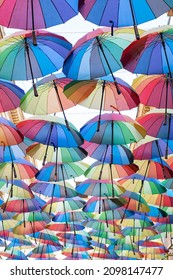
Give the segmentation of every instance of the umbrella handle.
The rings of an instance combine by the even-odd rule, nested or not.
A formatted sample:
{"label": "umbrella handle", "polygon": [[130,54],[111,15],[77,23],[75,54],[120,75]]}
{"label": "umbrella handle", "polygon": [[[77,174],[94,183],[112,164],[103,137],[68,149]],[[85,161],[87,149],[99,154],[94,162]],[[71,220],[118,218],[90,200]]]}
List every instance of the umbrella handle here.
{"label": "umbrella handle", "polygon": [[135,16],[132,4],[132,2],[133,1],[129,0],[130,7],[133,21],[133,25],[136,38],[138,41],[140,38],[140,37],[136,22]]}

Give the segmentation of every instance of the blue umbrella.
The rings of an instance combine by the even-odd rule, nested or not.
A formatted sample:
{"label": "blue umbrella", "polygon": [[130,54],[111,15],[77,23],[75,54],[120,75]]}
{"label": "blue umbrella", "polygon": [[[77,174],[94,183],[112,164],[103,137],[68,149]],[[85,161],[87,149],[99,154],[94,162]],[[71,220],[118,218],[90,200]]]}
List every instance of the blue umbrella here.
{"label": "blue umbrella", "polygon": [[79,3],[80,3],[79,10],[85,19],[94,23],[101,26],[115,26],[113,27],[131,26],[133,24],[137,40],[139,37],[139,33],[137,29],[137,25],[154,19],[158,17],[166,12],[173,7],[173,0],[160,0],[156,1],[148,0],[137,1],[133,0],[111,0],[107,1],[99,0],[92,0],[88,1],[80,0]]}

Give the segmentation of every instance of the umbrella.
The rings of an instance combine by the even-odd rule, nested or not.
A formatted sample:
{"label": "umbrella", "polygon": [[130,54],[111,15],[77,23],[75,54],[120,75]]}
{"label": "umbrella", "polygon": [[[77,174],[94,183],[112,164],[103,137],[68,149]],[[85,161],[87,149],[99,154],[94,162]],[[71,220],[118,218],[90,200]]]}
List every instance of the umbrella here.
{"label": "umbrella", "polygon": [[[167,1],[160,0],[154,3],[151,1],[146,0],[139,4],[133,0],[128,1],[124,0],[118,1],[119,0],[110,1],[94,0],[88,1],[80,0],[79,3],[80,3],[79,10],[82,15],[85,19],[94,23],[98,25],[120,27],[125,26],[129,26],[133,25],[135,33],[137,39],[139,39],[139,34],[138,30],[137,25],[156,18],[168,11],[173,5],[173,0]],[[145,14],[142,12],[145,11]]]}
{"label": "umbrella", "polygon": [[62,66],[64,60],[68,53],[71,48],[71,44],[63,37],[43,30],[36,30],[35,35],[37,39],[37,44],[33,46],[32,37],[32,31],[23,31],[17,32],[1,40],[0,45],[1,58],[0,69],[0,75],[3,79],[12,80],[32,80],[34,91],[36,96],[38,95],[36,89],[34,78],[38,78],[59,70]]}
{"label": "umbrella", "polygon": [[4,80],[0,79],[0,112],[4,112],[16,109],[18,106],[19,108],[21,98],[24,96],[24,91],[18,86],[11,82]]}
{"label": "umbrella", "polygon": [[99,144],[114,145],[123,144],[127,144],[135,142],[137,142],[142,139],[146,136],[146,132],[144,128],[137,122],[135,121],[131,118],[125,115],[117,114],[114,113],[110,114],[104,114],[100,116],[97,116],[90,120],[81,127],[80,131],[82,136],[85,140]]}
{"label": "umbrella", "polygon": [[122,65],[120,61],[123,49],[124,49],[135,39],[133,28],[129,28],[115,29],[112,37],[112,32],[110,32],[110,29],[105,27],[106,28],[99,28],[93,31],[88,33],[80,39],[78,40],[69,53],[67,57],[64,62],[63,69],[64,74],[68,77],[77,80],[81,80],[85,79],[90,80],[90,79],[99,78],[111,74],[116,87],[118,92],[120,93],[116,80],[112,73],[122,68]]}
{"label": "umbrella", "polygon": [[23,145],[18,144],[18,145],[7,146],[3,145],[5,146],[0,146],[0,162],[7,162],[13,160],[20,159],[18,158],[23,158],[26,154],[25,149],[21,146]]}
{"label": "umbrella", "polygon": [[0,255],[9,258],[7,259],[22,260],[28,260],[27,256],[20,250],[7,250],[9,251],[1,252]]}
{"label": "umbrella", "polygon": [[85,180],[81,183],[78,184],[75,189],[77,193],[84,195],[90,196],[103,197],[111,197],[118,196],[125,192],[125,190],[119,183],[115,182],[113,182],[113,187],[111,180],[98,180],[88,179],[86,180]]}
{"label": "umbrella", "polygon": [[56,181],[64,181],[73,177],[78,177],[84,174],[84,173],[87,169],[88,165],[86,163],[80,162],[72,163],[74,162],[71,162],[62,164],[58,163],[46,163],[40,170],[36,175],[36,178],[41,181]]}
{"label": "umbrella", "polygon": [[132,86],[139,95],[140,101],[143,105],[150,106],[158,108],[166,108],[173,109],[173,96],[172,85],[172,81],[168,75],[162,74],[164,75],[142,75],[135,79],[134,80]]}
{"label": "umbrella", "polygon": [[112,221],[122,219],[123,215],[125,217],[123,218],[130,217],[135,214],[134,213],[134,212],[130,210],[125,210],[124,208],[120,207],[120,208],[113,210],[111,210],[105,211],[99,214],[100,213],[94,213],[93,218],[93,219],[98,220],[96,219],[101,220],[107,220],[105,219]]}
{"label": "umbrella", "polygon": [[57,75],[50,75],[49,78],[49,82],[44,82],[45,78],[36,83],[37,90],[38,96],[39,97],[35,98],[33,88],[30,89],[21,100],[20,107],[24,112],[35,115],[41,115],[50,114],[62,111],[65,116],[65,114],[64,110],[68,109],[74,106],[74,103],[66,98],[66,97],[63,93],[64,86],[71,81],[71,79],[60,77]]}
{"label": "umbrella", "polygon": [[113,225],[108,222],[106,223],[105,221],[101,221],[92,219],[93,220],[87,221],[82,222],[82,224],[86,227],[94,229],[94,230],[106,232],[106,231],[111,232],[118,232],[120,231],[120,227],[114,222],[114,224]]}
{"label": "umbrella", "polygon": [[9,193],[11,197],[13,196],[19,198],[24,198],[22,199],[29,198],[33,198],[34,196],[30,188],[24,181],[20,180],[15,180],[11,181],[11,180],[0,179],[0,191],[5,193]]}
{"label": "umbrella", "polygon": [[50,145],[57,147],[75,147],[80,146],[83,142],[83,140],[81,136],[77,130],[72,124],[68,122],[68,128],[65,124],[64,120],[61,118],[53,116],[35,116],[29,119],[25,120],[24,120],[18,123],[17,126],[21,133],[33,141],[37,141],[43,144]]}
{"label": "umbrella", "polygon": [[11,173],[14,174],[15,179],[24,179],[33,178],[38,171],[38,169],[30,162],[24,159],[18,159],[11,162],[7,162],[3,163],[0,164],[0,178],[4,178],[5,179],[10,177]]}
{"label": "umbrella", "polygon": [[157,110],[153,110],[145,115],[138,118],[137,117],[137,121],[146,129],[148,135],[150,135],[154,137],[166,139],[167,140],[167,144],[165,154],[166,159],[168,155],[168,150],[169,140],[171,140],[173,139],[172,134],[173,136],[172,125],[172,121],[173,111],[170,109],[169,108],[165,114],[165,111],[162,109],[155,109]]}
{"label": "umbrella", "polygon": [[54,231],[62,232],[75,231],[73,232],[83,230],[85,227],[79,223],[73,223],[75,222],[71,223],[70,222],[68,223],[63,223],[51,222],[53,223],[49,223],[46,227],[48,229]]}
{"label": "umbrella", "polygon": [[1,117],[0,118],[0,140],[1,138],[0,145],[3,146],[7,146],[16,145],[22,142],[23,141],[23,137],[22,135],[15,125],[10,121],[5,118]]}
{"label": "umbrella", "polygon": [[97,109],[105,111],[120,110],[118,111],[127,110],[137,107],[139,104],[139,98],[135,91],[124,81],[119,78],[116,78],[117,84],[121,93],[122,94],[118,94],[114,83],[110,81],[104,80],[93,80],[73,81],[68,84],[64,87],[64,93],[66,97],[75,103],[91,109]]}
{"label": "umbrella", "polygon": [[12,2],[9,0],[3,0],[0,7],[0,13],[2,16],[0,22],[1,25],[11,28],[25,29],[25,30],[29,29],[36,30],[34,29],[46,28],[64,23],[71,18],[75,16],[78,12],[78,1],[75,0],[71,1],[65,0],[58,2],[53,0],[39,1],[35,0],[35,1],[31,0],[31,1],[26,0],[22,2],[22,7],[20,1],[16,0]]}
{"label": "umbrella", "polygon": [[3,211],[12,212],[21,213],[32,212],[38,210],[40,210],[45,204],[45,202],[41,199],[35,196],[34,198],[30,199],[15,199],[17,198],[10,199],[5,203],[1,206],[1,209],[3,209]]}
{"label": "umbrella", "polygon": [[173,171],[165,161],[160,158],[161,159],[145,160],[135,160],[134,162],[139,168],[140,169],[136,172],[139,174],[144,176],[143,180],[145,180],[146,177],[150,178],[163,179],[168,179],[173,177]]}
{"label": "umbrella", "polygon": [[142,140],[137,143],[136,147],[133,151],[134,158],[139,160],[152,159],[157,158],[164,157],[167,152],[168,155],[173,153],[173,140],[169,140],[168,142],[168,144],[166,139],[162,139],[156,138],[158,139],[149,136],[148,137],[144,137],[146,138]]}
{"label": "umbrella", "polygon": [[29,221],[25,221],[23,222],[19,222],[21,223],[13,228],[13,232],[16,234],[25,235],[33,233],[38,232],[44,229],[49,221],[36,221],[30,222],[32,221],[27,222]]}
{"label": "umbrella", "polygon": [[55,215],[52,219],[52,221],[57,222],[61,222],[63,223],[67,221],[68,222],[76,221],[75,222],[83,221],[89,218],[89,217],[86,212],[85,214],[83,211],[73,211],[71,212],[63,213],[59,213]]}
{"label": "umbrella", "polygon": [[172,178],[162,181],[163,186],[168,189],[173,189],[173,178]]}
{"label": "umbrella", "polygon": [[34,181],[36,182],[32,182],[29,186],[33,192],[49,197],[57,197],[61,198],[70,197],[74,197],[78,195],[76,191],[74,189],[72,185],[68,182],[65,183],[65,186],[63,182],[54,182]]}
{"label": "umbrella", "polygon": [[[87,152],[86,150],[80,147],[62,148],[64,147],[55,148],[52,146],[48,146],[47,154],[47,158],[46,158],[48,162],[55,162],[64,163],[80,161],[87,157]],[[47,146],[36,142],[29,146],[26,150],[27,155],[28,155],[33,158],[36,159],[43,161]]]}
{"label": "umbrella", "polygon": [[[173,155],[171,155],[170,156],[166,161],[170,168],[173,169]],[[173,154],[173,152],[171,153]]]}
{"label": "umbrella", "polygon": [[130,176],[119,180],[118,183],[126,190],[128,190],[134,192],[140,192],[143,194],[154,194],[165,193],[167,190],[162,184],[159,180],[152,178],[144,178],[144,176],[139,174],[135,174]]}
{"label": "umbrella", "polygon": [[131,175],[137,172],[138,170],[138,166],[134,164],[124,165],[102,163],[98,161],[96,162],[95,162],[86,170],[84,174],[87,178],[97,180],[111,180],[112,183],[113,178],[119,178]]}
{"label": "umbrella", "polygon": [[48,200],[46,204],[43,206],[42,211],[43,211],[48,213],[50,209],[54,212],[67,212],[75,210],[82,208],[85,204],[85,201],[78,197],[73,197],[75,198],[55,198]]}
{"label": "umbrella", "polygon": [[[125,50],[122,55],[121,59],[122,65],[123,63],[124,68],[134,73],[151,75],[154,74],[168,74],[171,79],[172,79],[173,66],[172,61],[172,54],[171,50],[172,46],[172,40],[173,28],[169,26],[163,26],[155,29],[152,29],[148,32],[143,34],[142,38],[138,40],[131,43]],[[154,62],[157,61],[157,63]]]}
{"label": "umbrella", "polygon": [[89,156],[102,162],[107,163],[111,163],[116,164],[125,165],[133,163],[134,158],[132,153],[130,149],[125,145],[114,145],[98,144],[90,142],[84,141],[84,143],[82,146],[87,152]]}
{"label": "umbrella", "polygon": [[104,198],[92,197],[90,198],[89,198],[83,208],[83,211],[86,212],[98,212],[99,214],[104,211],[111,210],[122,207],[123,205],[127,203],[127,201],[123,198]]}

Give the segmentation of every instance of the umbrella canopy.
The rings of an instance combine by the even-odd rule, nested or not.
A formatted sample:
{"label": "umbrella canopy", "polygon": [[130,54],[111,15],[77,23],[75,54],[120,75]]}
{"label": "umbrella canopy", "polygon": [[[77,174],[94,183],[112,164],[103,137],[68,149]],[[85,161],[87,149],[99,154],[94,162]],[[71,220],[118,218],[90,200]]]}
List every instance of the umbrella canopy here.
{"label": "umbrella canopy", "polygon": [[134,192],[140,192],[143,194],[154,194],[165,193],[167,190],[162,184],[159,180],[152,178],[143,178],[145,177],[139,174],[135,174],[128,177],[122,179],[117,182],[126,190],[128,190]]}
{"label": "umbrella canopy", "polygon": [[67,97],[63,94],[63,90],[65,86],[65,85],[72,81],[70,80],[72,79],[64,78],[58,78],[58,75],[51,75],[49,78],[49,82],[44,82],[45,78],[36,83],[38,97],[36,99],[35,96],[33,88],[30,89],[21,100],[20,105],[20,107],[24,112],[35,115],[41,115],[50,114],[63,111],[70,108],[74,106],[74,103],[66,98]]}
{"label": "umbrella canopy", "polygon": [[[55,148],[52,146],[48,146],[47,154],[47,158],[46,158],[48,162],[56,162],[56,161],[60,163],[74,162],[83,160],[87,155],[87,151],[84,149],[80,147],[62,148],[64,147]],[[37,143],[33,143],[33,144],[29,146],[26,150],[27,155],[31,156],[32,158],[37,159],[43,161],[46,151],[47,146],[43,144]]]}
{"label": "umbrella canopy", "polygon": [[15,174],[14,175],[15,179],[24,179],[33,178],[36,174],[38,171],[38,169],[30,162],[24,159],[20,159],[16,160],[12,161],[14,162],[9,162],[1,163],[0,166],[0,178],[7,179],[5,178],[10,178],[11,174],[11,172]]}
{"label": "umbrella canopy", "polygon": [[85,140],[99,144],[113,145],[133,143],[133,142],[137,142],[142,139],[146,136],[146,132],[144,128],[137,122],[135,121],[131,118],[125,115],[117,114],[113,113],[111,114],[104,114],[100,116],[97,116],[90,120],[81,127],[80,131],[82,136]]}
{"label": "umbrella canopy", "polygon": [[98,144],[90,142],[84,141],[84,144],[81,146],[88,152],[88,156],[89,156],[102,162],[109,163],[124,165],[130,164],[133,163],[133,159],[134,159],[133,155],[130,149],[125,145],[110,145]]}
{"label": "umbrella canopy", "polygon": [[132,86],[139,95],[140,102],[145,105],[154,107],[159,108],[166,108],[173,109],[173,96],[172,85],[172,81],[169,76],[170,75],[148,75],[150,76],[144,75],[142,75],[135,79],[134,80]]}
{"label": "umbrella canopy", "polygon": [[135,149],[133,151],[134,158],[139,160],[150,159],[158,158],[163,157],[167,154],[168,155],[173,153],[173,140],[169,140],[168,142],[168,144],[166,139],[152,138],[154,137],[147,136],[145,139],[138,142]]}
{"label": "umbrella canopy", "polygon": [[[151,75],[154,74],[168,74],[172,78],[173,67],[172,60],[172,39],[173,29],[170,25],[163,27],[163,26],[152,30],[152,29],[148,32],[143,34],[142,38],[138,40],[133,42],[126,48],[121,57],[121,61],[125,69],[134,73]],[[154,62],[157,61],[157,63]]]}
{"label": "umbrella canopy", "polygon": [[82,224],[81,226],[81,223],[66,223],[66,222],[64,223],[60,222],[62,223],[60,223],[54,222],[50,223],[45,227],[48,229],[53,231],[64,232],[75,231],[73,232],[83,230],[85,228]]}
{"label": "umbrella canopy", "polygon": [[42,30],[35,31],[35,35],[37,42],[33,43],[32,38],[32,31],[23,31],[17,32],[1,40],[0,45],[1,58],[0,69],[0,75],[3,79],[12,80],[32,80],[34,91],[36,96],[38,95],[35,84],[34,79],[35,78],[41,77],[56,71],[62,67],[64,60],[68,53],[71,48],[71,45],[64,37]]}
{"label": "umbrella canopy", "polygon": [[75,103],[91,109],[99,109],[105,111],[119,110],[119,111],[132,109],[138,106],[140,101],[138,96],[131,86],[124,81],[119,78],[116,78],[117,84],[121,94],[118,94],[117,89],[114,83],[110,81],[104,80],[93,80],[73,81],[68,84],[64,87],[64,93],[66,97]]}
{"label": "umbrella canopy", "polygon": [[85,163],[81,162],[78,162],[74,163],[66,163],[62,164],[56,163],[49,163],[45,164],[45,166],[41,168],[39,172],[36,174],[36,178],[41,181],[63,181],[67,179],[70,179],[74,177],[79,177],[81,174],[82,176],[87,169],[88,167],[89,166]]}
{"label": "umbrella canopy", "polygon": [[55,198],[48,200],[44,207],[41,209],[45,212],[49,212],[50,208],[54,213],[57,212],[67,212],[75,210],[82,208],[85,204],[85,201],[78,197],[73,197],[75,198]]}
{"label": "umbrella canopy", "polygon": [[7,259],[22,260],[28,260],[27,256],[20,250],[14,250],[10,251],[12,250],[8,250],[4,252],[1,252],[0,255],[9,258]]}
{"label": "umbrella canopy", "polygon": [[52,0],[40,1],[36,0],[34,1],[24,0],[22,3],[22,7],[20,0],[15,0],[12,2],[9,0],[3,0],[0,7],[0,13],[2,16],[0,22],[1,25],[11,28],[24,29],[26,30],[29,29],[35,30],[34,29],[46,28],[64,23],[71,18],[78,14],[78,1],[76,0],[71,1],[67,0],[62,0],[61,2]]}
{"label": "umbrella canopy", "polygon": [[[133,25],[135,30],[137,40],[139,38],[139,34],[137,31],[136,25],[143,23],[147,21],[152,20],[158,17],[162,14],[168,11],[173,5],[173,1],[171,0],[167,1],[159,0],[157,3],[150,0],[146,0],[139,4],[135,0],[130,1],[122,0],[120,1],[116,0],[110,1],[94,0],[88,1],[80,0],[79,3],[80,3],[79,10],[85,19],[94,23],[98,25],[105,26],[114,26],[116,27],[129,26]],[[145,9],[145,15],[143,12]]]}
{"label": "umbrella canopy", "polygon": [[88,80],[105,76],[111,74],[114,81],[117,87],[116,80],[112,73],[122,68],[120,60],[123,51],[135,38],[133,28],[129,28],[115,29],[113,36],[109,28],[99,28],[93,31],[88,33],[80,39],[78,40],[69,53],[64,63],[63,70],[64,74],[68,77],[77,80],[82,80],[86,79]]}
{"label": "umbrella canopy", "polygon": [[4,80],[0,79],[0,112],[4,112],[16,109],[18,106],[19,108],[21,98],[24,96],[24,90],[18,86],[11,82]]}
{"label": "umbrella canopy", "polygon": [[29,119],[25,120],[22,121],[17,124],[17,128],[19,129],[21,133],[33,141],[37,141],[43,144],[50,145],[57,147],[75,147],[79,146],[83,143],[83,139],[82,137],[74,126],[69,122],[68,123],[68,127],[66,126],[65,121],[61,118],[53,116],[36,116]]}
{"label": "umbrella canopy", "polygon": [[57,182],[59,183],[54,182],[34,181],[36,182],[32,182],[29,186],[33,192],[49,197],[57,197],[61,198],[70,197],[74,197],[78,195],[71,184],[67,182],[66,181],[65,186],[63,182]]}
{"label": "umbrella canopy", "polygon": [[73,211],[71,212],[63,213],[59,213],[55,215],[52,219],[52,221],[57,222],[63,222],[61,223],[67,222],[71,222],[75,221],[76,222],[83,221],[89,218],[87,214],[82,211]]}
{"label": "umbrella canopy", "polygon": [[169,189],[173,189],[173,178],[169,178],[171,179],[164,180],[162,183],[165,188]]}
{"label": "umbrella canopy", "polygon": [[85,172],[84,174],[87,178],[97,180],[111,180],[111,182],[113,178],[119,178],[128,176],[133,174],[137,172],[138,170],[138,166],[134,164],[124,165],[110,164],[104,163],[104,164],[98,161],[98,162],[93,163]]}
{"label": "umbrella canopy", "polygon": [[81,183],[77,185],[75,189],[76,189],[77,193],[89,196],[104,197],[111,197],[118,196],[125,192],[125,190],[119,183],[115,182],[113,182],[113,186],[111,180],[97,180],[87,179],[89,180],[85,180]]}
{"label": "umbrella canopy", "polygon": [[100,213],[104,211],[111,210],[118,208],[119,208],[128,202],[123,198],[105,198],[93,197],[88,199],[84,207],[83,206],[83,211],[86,212],[96,212]]}
{"label": "umbrella canopy", "polygon": [[172,123],[173,115],[173,110],[169,109],[168,110],[166,114],[164,109],[154,109],[156,110],[152,110],[148,113],[143,116],[139,117],[136,119],[146,130],[148,135],[155,137],[164,139],[171,140],[173,139]]}
{"label": "umbrella canopy", "polygon": [[26,155],[26,151],[25,150],[22,146],[23,145],[17,144],[19,145],[5,146],[0,146],[0,162],[7,162],[12,160],[16,160],[17,159],[22,158]]}
{"label": "umbrella canopy", "polygon": [[0,118],[0,140],[1,138],[0,145],[3,146],[7,146],[16,145],[22,142],[23,140],[23,136],[14,124],[10,121],[5,118],[1,117]]}
{"label": "umbrella canopy", "polygon": [[5,211],[10,212],[23,213],[36,211],[41,209],[45,203],[43,200],[37,197],[35,197],[31,199],[19,199],[13,198],[15,199],[10,199],[1,206],[1,208]]}
{"label": "umbrella canopy", "polygon": [[13,232],[16,234],[21,234],[25,235],[33,233],[38,232],[44,229],[49,221],[35,221],[31,222],[25,221],[27,222],[22,222],[18,225],[15,228],[14,226]]}
{"label": "umbrella canopy", "polygon": [[23,198],[21,199],[29,198],[33,198],[34,196],[30,188],[24,181],[20,180],[12,180],[14,181],[2,179],[0,181],[0,191],[5,193],[9,193],[10,195],[15,197],[18,198]]}
{"label": "umbrella canopy", "polygon": [[173,177],[173,171],[165,161],[161,159],[155,159],[151,160],[135,160],[134,162],[139,168],[140,169],[136,172],[139,174],[144,176],[143,180],[146,177],[160,179],[168,179]]}

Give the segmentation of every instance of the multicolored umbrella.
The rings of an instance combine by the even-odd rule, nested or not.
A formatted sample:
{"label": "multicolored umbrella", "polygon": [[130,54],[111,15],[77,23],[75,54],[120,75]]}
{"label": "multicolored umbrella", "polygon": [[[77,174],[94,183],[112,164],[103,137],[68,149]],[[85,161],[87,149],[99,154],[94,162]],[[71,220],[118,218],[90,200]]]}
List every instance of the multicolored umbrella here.
{"label": "multicolored umbrella", "polygon": [[86,180],[85,180],[81,183],[78,184],[75,189],[77,193],[84,195],[90,196],[103,197],[111,197],[118,196],[125,192],[125,190],[119,183],[115,182],[114,181],[112,186],[112,180],[98,180],[88,179]]}
{"label": "multicolored umbrella", "polygon": [[131,192],[136,192],[144,194],[156,194],[165,193],[167,190],[162,184],[159,180],[152,178],[144,178],[144,176],[139,174],[135,174],[130,176],[119,180],[118,183],[126,190],[133,191]]}
{"label": "multicolored umbrella", "polygon": [[73,198],[54,198],[47,201],[47,202],[42,209],[42,211],[49,213],[50,209],[55,213],[60,212],[67,212],[75,210],[80,209],[85,205],[85,201],[83,200],[79,197],[75,197]]}
{"label": "multicolored umbrella", "polygon": [[89,198],[83,208],[83,211],[86,212],[98,212],[99,214],[104,211],[111,210],[122,207],[122,206],[126,204],[128,202],[123,198],[106,198],[92,197],[90,198]]}
{"label": "multicolored umbrella", "polygon": [[1,207],[2,210],[3,208],[3,211],[11,212],[22,213],[31,212],[36,211],[41,209],[45,203],[42,199],[35,196],[34,198],[30,199],[18,199],[12,198],[14,199],[8,199]]}
{"label": "multicolored umbrella", "polygon": [[88,166],[86,163],[80,162],[72,163],[74,162],[61,164],[59,163],[48,163],[44,165],[36,175],[36,178],[41,181],[62,181],[73,178],[74,177],[78,177],[84,174],[85,171],[87,170]]}
{"label": "multicolored umbrella", "polygon": [[11,82],[4,80],[0,79],[0,112],[4,112],[16,109],[18,106],[19,108],[21,98],[24,96],[24,90],[18,86]]}
{"label": "multicolored umbrella", "polygon": [[160,179],[168,179],[173,177],[173,171],[166,162],[161,157],[160,159],[146,160],[135,160],[134,162],[139,168],[140,169],[136,172],[139,174],[144,176],[143,180],[144,178],[144,181],[146,177]]}
{"label": "multicolored umbrella", "polygon": [[0,7],[0,12],[2,15],[0,22],[1,25],[11,28],[26,29],[33,30],[42,28],[46,28],[64,23],[71,18],[78,14],[78,1],[74,0],[73,1],[65,0],[61,1],[60,3],[53,0],[47,0],[43,2],[41,1],[36,1],[30,0],[32,1],[24,0],[21,7],[21,2],[18,0],[12,2],[8,0],[3,0]]}
{"label": "multicolored umbrella", "polygon": [[71,43],[67,41],[64,37],[42,30],[35,30],[36,41],[33,45],[32,36],[32,31],[22,31],[14,33],[3,39],[1,39],[0,46],[1,57],[0,70],[0,74],[1,78],[9,80],[32,80],[34,91],[36,96],[38,95],[35,84],[34,79],[35,78],[41,77],[56,71],[62,67],[64,60],[68,53],[71,48]]}
{"label": "multicolored umbrella", "polygon": [[134,79],[132,86],[139,95],[140,101],[143,105],[150,106],[158,108],[166,108],[173,109],[173,96],[172,85],[172,81],[169,76],[170,75],[140,75],[138,78]]}
{"label": "multicolored umbrella", "polygon": [[133,174],[137,172],[138,170],[138,166],[134,164],[125,165],[121,165],[104,163],[98,161],[91,164],[91,165],[85,172],[84,174],[87,178],[97,180],[113,180],[113,178],[120,178],[128,176]]}
{"label": "multicolored umbrella", "polygon": [[[152,29],[147,32],[143,34],[142,38],[131,43],[124,51],[121,58],[121,61],[125,69],[133,73],[152,75],[153,74],[168,74],[171,79],[172,77],[173,68],[172,59],[172,40],[173,28],[169,26],[164,26]],[[157,61],[157,63],[154,62]]]}
{"label": "multicolored umbrella", "polygon": [[173,178],[172,178],[162,181],[163,186],[168,189],[173,189]]}
{"label": "multicolored umbrella", "polygon": [[20,180],[13,180],[13,181],[5,179],[0,179],[0,190],[1,192],[10,194],[11,198],[13,195],[14,197],[24,199],[29,198],[33,198],[34,196],[30,188],[24,181]]}
{"label": "multicolored umbrella", "polygon": [[69,182],[65,182],[65,186],[63,182],[54,182],[34,181],[36,182],[32,182],[29,186],[33,192],[44,195],[44,196],[49,197],[56,197],[63,198],[68,197],[68,198],[77,196],[78,195],[74,188]]}
{"label": "multicolored umbrella", "polygon": [[133,163],[134,158],[132,153],[130,149],[125,145],[110,145],[98,144],[90,142],[84,141],[84,143],[82,146],[87,152],[89,156],[102,162],[106,163],[110,163],[123,165],[127,165]]}
{"label": "multicolored umbrella", "polygon": [[[62,78],[58,78],[58,75],[50,75],[49,77],[50,81],[45,83],[44,84],[45,78],[36,83],[37,91],[38,95],[36,99],[35,97],[33,88],[30,89],[21,100],[20,105],[20,107],[24,112],[35,115],[41,115],[50,114],[62,111],[65,116],[64,110],[68,109],[74,106],[74,103],[66,98],[66,97],[63,93],[64,86],[70,82],[71,82],[71,79],[60,77]],[[52,76],[52,81],[51,79]]]}
{"label": "multicolored umbrella", "polygon": [[63,222],[61,223],[68,222],[74,222],[72,221],[78,222],[83,221],[89,218],[89,215],[88,215],[82,211],[78,211],[80,210],[76,211],[73,211],[65,213],[59,213],[55,215],[52,219],[52,221],[57,222]]}
{"label": "multicolored umbrella", "polygon": [[165,156],[173,153],[173,141],[171,140],[167,141],[166,139],[162,139],[156,138],[158,139],[148,136],[146,136],[145,139],[142,140],[138,142],[134,150],[133,151],[134,158],[139,160],[152,159],[156,158],[165,157]]}
{"label": "multicolored umbrella", "polygon": [[35,234],[35,232],[38,232],[44,229],[49,221],[23,221],[25,222],[20,222],[20,224],[15,227],[14,227],[13,231],[15,234],[26,235],[31,234],[31,233]]}
{"label": "multicolored umbrella", "polygon": [[93,118],[83,125],[80,130],[82,136],[85,140],[99,144],[113,145],[126,144],[127,144],[140,141],[142,139],[146,136],[146,131],[139,123],[135,121],[131,118],[125,115],[112,113],[108,114],[104,114],[100,116],[97,116]]}
{"label": "multicolored umbrella", "polygon": [[80,134],[74,126],[69,122],[68,123],[68,127],[66,126],[65,121],[61,118],[53,116],[34,116],[34,117],[22,121],[17,124],[17,127],[23,135],[27,137],[33,141],[37,141],[43,144],[55,146],[53,147],[76,147],[80,146],[83,142],[82,136]]}
{"label": "multicolored umbrella", "polygon": [[67,222],[63,223],[52,222],[47,225],[46,226],[47,229],[53,231],[64,232],[75,231],[73,232],[83,230],[85,227],[79,223],[70,222],[66,223]]}
{"label": "multicolored umbrella", "polygon": [[[144,1],[139,5],[136,1],[132,0],[128,1],[123,0],[119,1],[118,0],[110,1],[94,0],[88,1],[80,0],[79,3],[80,4],[79,9],[80,12],[85,19],[94,23],[98,25],[105,26],[113,26],[117,27],[128,26],[134,26],[135,35],[138,40],[139,38],[139,33],[137,27],[137,25],[156,18],[163,14],[173,7],[173,0],[166,1],[160,0],[154,3],[150,0]],[[141,11],[145,10],[145,14]]]}
{"label": "multicolored umbrella", "polygon": [[[87,152],[86,150],[80,147],[62,148],[64,147],[54,148],[54,147],[49,145],[48,147],[46,160],[48,161],[46,162],[54,162],[63,163],[80,161],[87,157]],[[26,150],[27,155],[28,155],[33,158],[36,159],[43,161],[44,161],[44,158],[46,151],[47,146],[43,144],[37,143],[33,143],[33,144],[29,146]]]}
{"label": "multicolored umbrella", "polygon": [[38,170],[31,162],[24,159],[18,159],[11,162],[0,163],[0,178],[7,179],[5,178],[10,178],[11,174],[11,172],[13,173],[14,171],[14,178],[17,179],[24,179],[33,178],[36,174],[38,171]]}
{"label": "multicolored umbrella", "polygon": [[116,87],[118,92],[120,92],[115,78],[112,73],[122,68],[120,60],[123,51],[135,38],[133,28],[128,28],[114,29],[113,35],[109,28],[104,28],[99,28],[93,31],[88,33],[84,36],[78,40],[69,53],[67,57],[64,62],[63,71],[66,76],[75,80],[88,80],[105,76],[111,74]]}
{"label": "multicolored umbrella", "polygon": [[17,159],[22,158],[26,155],[26,151],[25,150],[22,146],[23,145],[18,144],[18,145],[7,146],[3,145],[5,146],[0,146],[0,163],[3,162],[7,162],[12,160],[16,160]]}
{"label": "multicolored umbrella", "polygon": [[9,258],[7,259],[22,260],[28,260],[27,256],[20,250],[7,250],[9,251],[1,252],[0,255]]}
{"label": "multicolored umbrella", "polygon": [[0,118],[0,140],[1,138],[0,145],[3,146],[7,146],[16,145],[22,142],[23,140],[23,136],[14,124],[10,121],[5,118],[1,117]]}
{"label": "multicolored umbrella", "polygon": [[119,110],[117,111],[128,110],[137,107],[139,104],[139,98],[133,88],[124,81],[119,78],[116,78],[117,83],[119,90],[122,94],[118,94],[117,89],[115,86],[114,82],[109,81],[105,80],[93,80],[73,81],[68,84],[64,87],[64,92],[65,96],[76,104],[78,104],[88,108],[94,109],[98,109],[101,111],[108,111]]}

